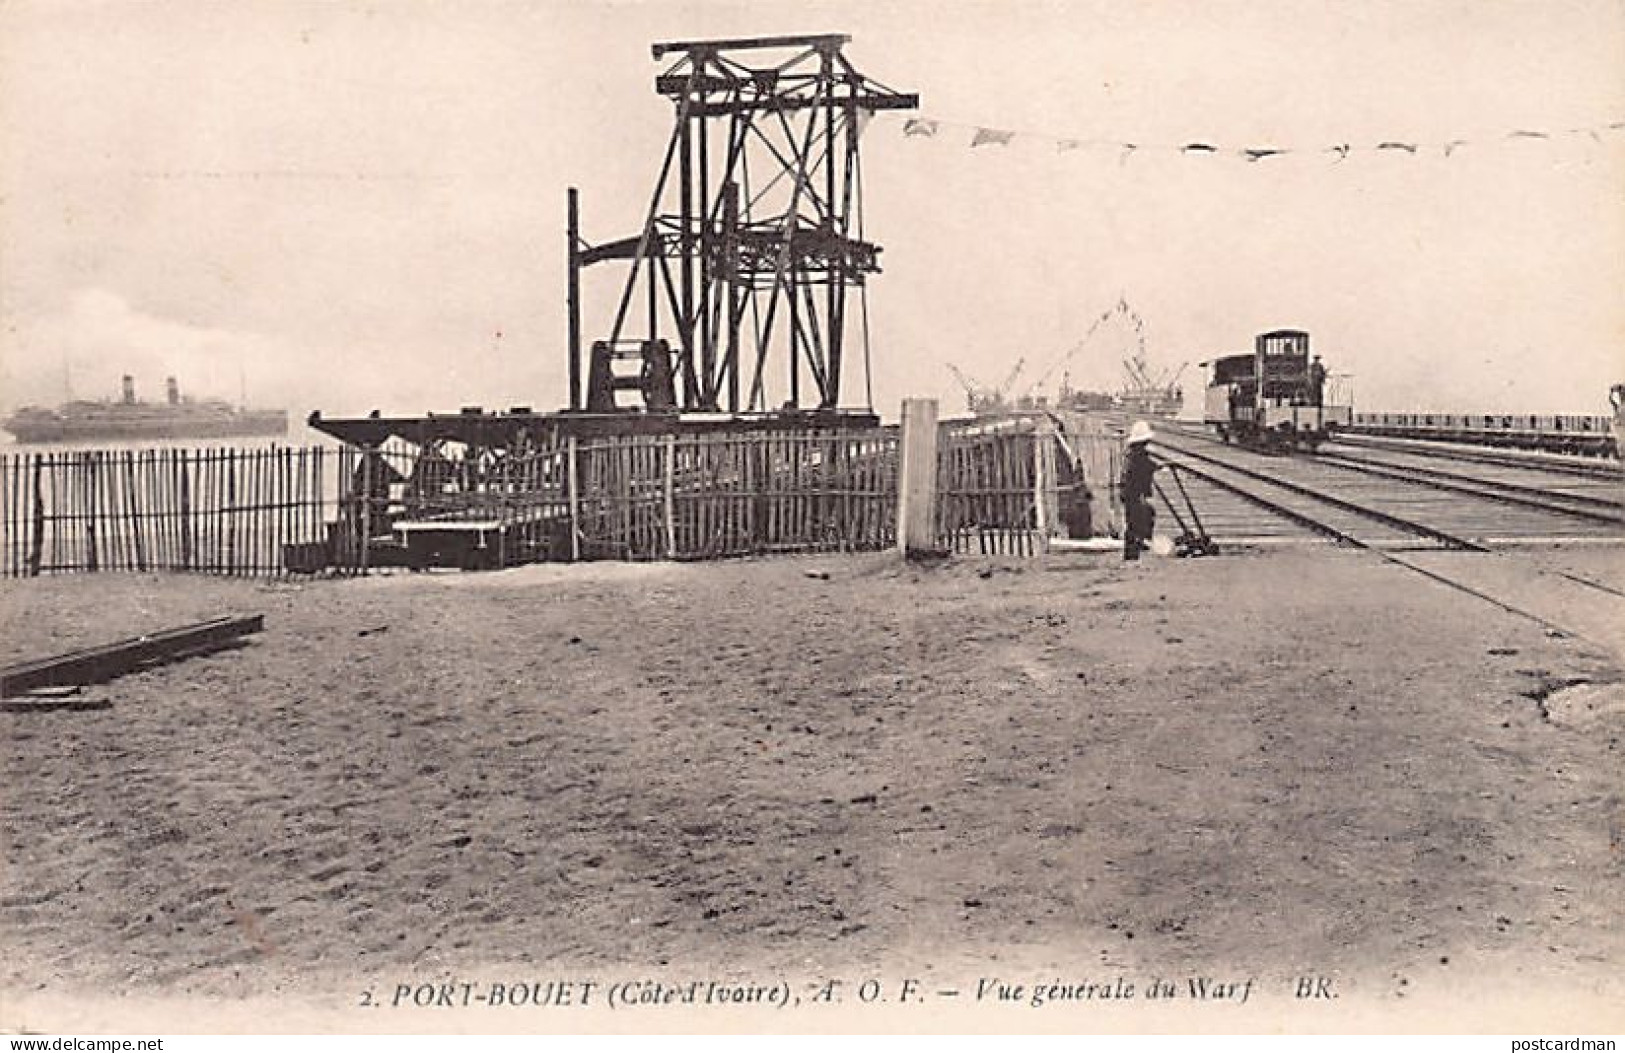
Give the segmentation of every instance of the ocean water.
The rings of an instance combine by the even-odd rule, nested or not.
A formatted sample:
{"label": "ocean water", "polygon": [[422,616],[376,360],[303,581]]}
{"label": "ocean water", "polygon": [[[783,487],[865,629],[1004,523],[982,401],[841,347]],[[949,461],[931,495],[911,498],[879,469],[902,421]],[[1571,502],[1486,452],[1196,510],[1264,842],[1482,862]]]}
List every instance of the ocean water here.
{"label": "ocean water", "polygon": [[161,449],[264,449],[274,447],[307,447],[322,446],[337,449],[341,444],[330,436],[311,428],[302,420],[290,420],[288,431],[284,436],[243,436],[237,437],[158,439],[145,438],[128,440],[96,439],[70,442],[22,443],[8,432],[0,430],[0,455],[94,451],[98,450],[115,451]]}

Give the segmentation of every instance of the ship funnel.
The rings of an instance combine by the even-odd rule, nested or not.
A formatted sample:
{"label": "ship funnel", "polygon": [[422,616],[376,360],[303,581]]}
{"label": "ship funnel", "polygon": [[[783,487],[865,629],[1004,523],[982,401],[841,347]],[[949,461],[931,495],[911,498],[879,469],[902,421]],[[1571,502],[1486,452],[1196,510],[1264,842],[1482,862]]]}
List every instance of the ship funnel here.
{"label": "ship funnel", "polygon": [[166,378],[166,387],[167,401],[169,405],[174,406],[180,404],[180,395],[177,381],[174,376]]}
{"label": "ship funnel", "polygon": [[133,405],[135,402],[135,390],[133,377],[125,374],[122,378],[122,402],[126,405]]}

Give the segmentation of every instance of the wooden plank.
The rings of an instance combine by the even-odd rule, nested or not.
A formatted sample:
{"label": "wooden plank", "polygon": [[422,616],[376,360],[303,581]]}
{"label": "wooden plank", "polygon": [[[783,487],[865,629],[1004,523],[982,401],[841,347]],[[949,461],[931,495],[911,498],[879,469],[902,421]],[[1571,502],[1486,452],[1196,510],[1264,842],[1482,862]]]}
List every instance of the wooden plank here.
{"label": "wooden plank", "polygon": [[179,569],[192,570],[194,544],[191,493],[192,495],[192,481],[190,475],[193,459],[187,450],[181,448],[176,464],[179,493]]}
{"label": "wooden plank", "polygon": [[93,572],[100,569],[101,555],[97,528],[99,507],[97,496],[99,477],[97,461],[99,456],[97,452],[91,451],[81,456],[82,471],[81,476],[82,492],[85,499],[85,516],[88,564],[87,569]]}
{"label": "wooden plank", "polygon": [[567,438],[567,458],[568,502],[570,526],[570,557],[572,561],[579,561],[581,557],[580,544],[581,533],[579,472],[578,459],[578,439],[572,435]]}
{"label": "wooden plank", "polygon": [[148,569],[145,542],[143,535],[143,509],[147,503],[138,497],[139,481],[136,462],[136,454],[131,451],[125,451],[124,456],[125,475],[124,480],[125,495],[132,534],[134,562],[136,571],[144,572]]}
{"label": "wooden plank", "polygon": [[173,450],[163,449],[150,452],[146,460],[146,471],[149,487],[149,494],[155,508],[153,519],[155,544],[154,569],[171,569],[174,557],[172,539],[174,503],[170,483],[171,479],[170,464]]}
{"label": "wooden plank", "polygon": [[107,539],[107,562],[109,569],[119,570],[128,569],[127,555],[122,526],[123,507],[119,500],[117,484],[117,455],[115,451],[98,452],[98,460],[102,463],[100,507],[104,523],[104,535]]}
{"label": "wooden plank", "polygon": [[276,518],[275,543],[272,547],[272,572],[280,574],[283,570],[280,556],[283,545],[295,539],[292,515],[292,503],[295,498],[292,482],[293,449],[289,448],[276,450],[274,457],[276,469],[275,488]]}
{"label": "wooden plank", "polygon": [[67,531],[63,518],[63,511],[69,498],[66,494],[68,475],[58,467],[58,453],[39,455],[42,459],[36,464],[42,468],[43,496],[37,507],[38,523],[44,544],[36,570],[37,574],[53,571],[61,565],[61,550],[68,544]]}
{"label": "wooden plank", "polygon": [[667,435],[663,441],[663,504],[665,556],[668,560],[675,559],[677,550],[674,503],[675,468],[674,464],[676,439],[675,435]]}
{"label": "wooden plank", "polygon": [[218,572],[222,562],[223,543],[222,522],[219,512],[221,504],[219,500],[220,465],[217,451],[205,448],[198,453],[202,469],[199,488],[200,502],[200,516],[204,531],[205,550],[199,569],[208,572]]}
{"label": "wooden plank", "polygon": [[19,538],[19,528],[23,518],[20,510],[22,489],[18,481],[21,476],[21,459],[6,455],[0,459],[6,481],[6,545],[4,573],[8,576],[17,575],[20,562],[21,546]]}
{"label": "wooden plank", "polygon": [[100,683],[156,663],[197,655],[229,645],[241,636],[262,631],[264,615],[229,616],[42,659],[20,663],[0,669],[0,697],[13,697],[42,688]]}
{"label": "wooden plank", "polygon": [[0,474],[5,478],[6,509],[4,566],[0,572],[10,577],[17,573],[18,558],[21,550],[18,540],[17,528],[22,519],[19,510],[21,490],[16,481],[21,471],[13,468],[14,458],[9,455],[0,456]]}
{"label": "wooden plank", "polygon": [[[247,556],[248,538],[244,529],[247,524],[239,506],[238,465],[242,459],[237,449],[229,449],[222,452],[226,468],[226,493],[222,511],[227,527],[227,543],[224,573],[233,575],[239,571],[242,560]],[[249,466],[244,463],[242,473],[244,489],[250,485]]]}

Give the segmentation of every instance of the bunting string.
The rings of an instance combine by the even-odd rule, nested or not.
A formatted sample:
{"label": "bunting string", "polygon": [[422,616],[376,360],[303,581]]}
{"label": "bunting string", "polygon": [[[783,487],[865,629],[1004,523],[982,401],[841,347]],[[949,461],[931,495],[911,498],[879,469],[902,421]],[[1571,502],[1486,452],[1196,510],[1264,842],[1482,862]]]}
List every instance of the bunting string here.
{"label": "bunting string", "polygon": [[1316,155],[1328,157],[1331,163],[1340,163],[1357,153],[1415,156],[1433,154],[1449,158],[1464,147],[1519,141],[1551,142],[1580,137],[1601,144],[1606,134],[1625,132],[1625,119],[1599,125],[1552,130],[1515,128],[1476,138],[1453,138],[1435,143],[1393,138],[1365,144],[1347,141],[1311,146],[1284,146],[1276,144],[1225,146],[1203,138],[1163,144],[1119,139],[1083,138],[957,122],[934,117],[906,117],[901,126],[902,137],[962,141],[971,149],[1008,146],[1018,142],[1043,146],[1060,153],[1090,150],[1115,151],[1121,164],[1142,153],[1158,152],[1189,156],[1230,156],[1254,164],[1289,155]]}

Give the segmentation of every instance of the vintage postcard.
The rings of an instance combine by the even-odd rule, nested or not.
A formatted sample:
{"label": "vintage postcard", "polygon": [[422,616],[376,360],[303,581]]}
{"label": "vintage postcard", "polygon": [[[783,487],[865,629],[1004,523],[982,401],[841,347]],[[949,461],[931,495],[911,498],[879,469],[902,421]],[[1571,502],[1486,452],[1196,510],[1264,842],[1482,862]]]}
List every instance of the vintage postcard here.
{"label": "vintage postcard", "polygon": [[1625,8],[1610,0],[1565,3],[696,0],[237,1],[12,0],[0,6],[0,910],[0,1028],[15,1033],[998,1031],[1180,1034],[1405,1031],[1585,1035],[1625,1029],[1625,498],[1619,454],[1625,410]]}

